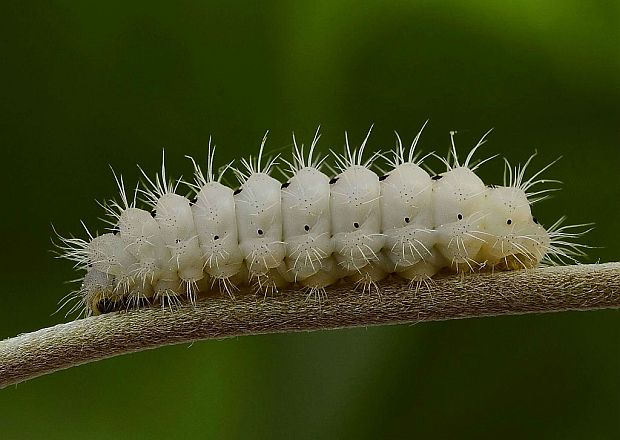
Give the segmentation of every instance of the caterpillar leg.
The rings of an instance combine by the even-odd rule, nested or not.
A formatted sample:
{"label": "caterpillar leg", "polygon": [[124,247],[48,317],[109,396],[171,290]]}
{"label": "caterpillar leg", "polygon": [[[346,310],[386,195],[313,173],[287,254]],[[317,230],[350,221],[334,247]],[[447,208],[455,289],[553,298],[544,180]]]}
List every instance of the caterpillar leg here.
{"label": "caterpillar leg", "polygon": [[213,283],[210,276],[205,272],[204,277],[194,283],[197,290],[196,293],[196,297],[201,296],[205,296],[210,293],[212,289]]}
{"label": "caterpillar leg", "polygon": [[283,269],[277,268],[271,269],[263,274],[251,274],[251,281],[254,289],[257,294],[262,294],[265,298],[270,294],[272,295],[276,293],[281,289],[287,286],[289,282],[282,274],[285,267]]}
{"label": "caterpillar leg", "polygon": [[154,287],[155,291],[155,302],[160,304],[162,308],[171,308],[181,304],[181,281],[176,277],[175,279],[161,279],[157,281]]}
{"label": "caterpillar leg", "polygon": [[325,288],[338,282],[340,278],[338,277],[337,265],[333,259],[329,258],[323,261],[323,268],[313,275],[300,281],[300,284],[308,290],[307,300],[314,298],[315,301],[320,302],[327,299],[327,294]]}
{"label": "caterpillar leg", "polygon": [[125,299],[126,309],[135,309],[145,307],[153,303],[154,301],[155,293],[152,284],[146,280],[137,280],[130,289],[129,293]]}
{"label": "caterpillar leg", "polygon": [[409,289],[417,295],[423,287],[432,297],[432,286],[434,285],[434,281],[432,277],[438,273],[441,267],[440,265],[435,265],[426,261],[421,261],[403,271],[397,272],[398,276],[403,278],[409,280]]}
{"label": "caterpillar leg", "polygon": [[403,271],[397,272],[397,275],[401,277],[412,281],[425,280],[430,279],[439,272],[441,266],[437,266],[429,262],[425,261],[421,261]]}
{"label": "caterpillar leg", "polygon": [[389,260],[380,253],[377,260],[373,260],[368,264],[360,269],[349,277],[350,280],[355,283],[356,288],[361,288],[362,293],[370,293],[374,290],[379,296],[381,293],[380,289],[377,283],[387,277],[389,273]]}
{"label": "caterpillar leg", "polygon": [[234,299],[234,292],[239,290],[239,286],[247,285],[249,274],[246,265],[241,261],[228,264],[223,264],[209,268],[210,288],[204,292],[211,291],[215,291],[227,295],[232,299]]}

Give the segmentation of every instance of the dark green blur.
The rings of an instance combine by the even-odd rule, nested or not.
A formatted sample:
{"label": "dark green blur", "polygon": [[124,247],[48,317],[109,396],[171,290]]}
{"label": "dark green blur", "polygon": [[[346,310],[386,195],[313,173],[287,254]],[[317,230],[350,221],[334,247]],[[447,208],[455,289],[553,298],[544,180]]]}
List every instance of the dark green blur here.
{"label": "dark green blur", "polygon": [[[596,222],[596,228],[582,240],[593,245],[590,261],[620,261],[620,186],[617,173],[620,156],[620,18],[618,1],[451,1],[385,2],[319,1],[311,2],[237,1],[121,2],[17,1],[0,2],[0,126],[2,213],[0,339],[65,321],[62,315],[50,315],[71,287],[63,282],[77,276],[67,262],[54,260],[51,223],[63,234],[81,233],[80,219],[102,231],[101,210],[95,202],[117,194],[108,163],[132,185],[139,178],[135,163],[154,173],[165,147],[168,171],[175,176],[192,174],[187,154],[203,160],[210,134],[219,148],[218,165],[255,152],[264,133],[269,128],[268,150],[287,153],[292,129],[307,144],[318,124],[322,127],[321,151],[342,147],[345,128],[357,144],[373,122],[372,149],[393,147],[395,129],[409,141],[427,118],[431,119],[419,145],[423,151],[447,152],[450,130],[458,130],[457,141],[462,151],[469,149],[488,128],[496,127],[479,157],[499,153],[518,163],[538,149],[535,169],[562,155],[546,176],[564,181],[563,190],[535,208],[535,215],[547,225],[565,213],[571,223]],[[0,392],[0,439],[218,438],[383,438],[387,437],[604,438],[620,437],[620,314],[614,311],[511,317],[393,327],[253,337],[164,348],[70,369]],[[480,171],[487,182],[501,183],[502,163],[496,158]]]}

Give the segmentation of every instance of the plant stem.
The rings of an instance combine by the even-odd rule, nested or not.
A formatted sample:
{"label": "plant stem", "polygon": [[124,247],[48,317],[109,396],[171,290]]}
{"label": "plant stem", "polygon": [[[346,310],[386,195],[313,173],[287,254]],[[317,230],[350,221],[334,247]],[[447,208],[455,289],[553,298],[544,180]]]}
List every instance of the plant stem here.
{"label": "plant stem", "polygon": [[226,297],[209,297],[199,300],[195,306],[183,305],[172,310],[153,308],[114,313],[78,320],[0,341],[0,388],[56,371],[114,356],[173,344],[246,335],[420,322],[500,315],[620,308],[620,263],[552,267],[501,273],[485,273],[462,276],[446,276],[416,290],[409,287],[406,281],[393,278],[380,284],[381,293],[364,294],[352,290],[351,285],[341,285],[328,289],[328,299],[318,303],[298,290],[285,291],[275,296],[264,298],[249,294],[239,296],[234,301]]}

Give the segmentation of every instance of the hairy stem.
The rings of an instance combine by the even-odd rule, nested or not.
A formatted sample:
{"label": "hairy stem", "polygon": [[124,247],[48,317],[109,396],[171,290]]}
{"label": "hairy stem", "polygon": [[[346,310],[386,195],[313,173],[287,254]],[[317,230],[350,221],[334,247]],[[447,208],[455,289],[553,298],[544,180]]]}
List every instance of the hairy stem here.
{"label": "hairy stem", "polygon": [[349,284],[328,289],[328,299],[319,303],[308,299],[301,291],[286,291],[273,297],[259,298],[253,295],[240,295],[235,301],[222,297],[203,298],[194,306],[186,305],[170,310],[154,308],[116,313],[83,319],[21,335],[0,342],[0,388],[59,370],[101,359],[171,344],[186,343],[199,340],[268,333],[321,330],[325,329],[445,320],[498,315],[620,308],[620,263],[553,267],[511,272],[446,277],[435,280],[417,291],[401,280],[393,279],[380,284],[381,294],[354,292]]}

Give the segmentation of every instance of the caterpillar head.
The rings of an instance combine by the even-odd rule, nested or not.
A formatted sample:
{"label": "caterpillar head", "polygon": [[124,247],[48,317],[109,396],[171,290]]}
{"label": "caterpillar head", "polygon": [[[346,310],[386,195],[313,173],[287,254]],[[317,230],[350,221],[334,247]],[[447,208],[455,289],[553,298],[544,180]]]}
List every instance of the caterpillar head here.
{"label": "caterpillar head", "polygon": [[92,268],[87,271],[83,280],[79,291],[85,310],[87,316],[94,315],[98,315],[122,309],[123,307],[123,297],[115,289],[115,282],[114,277],[105,272]]}

